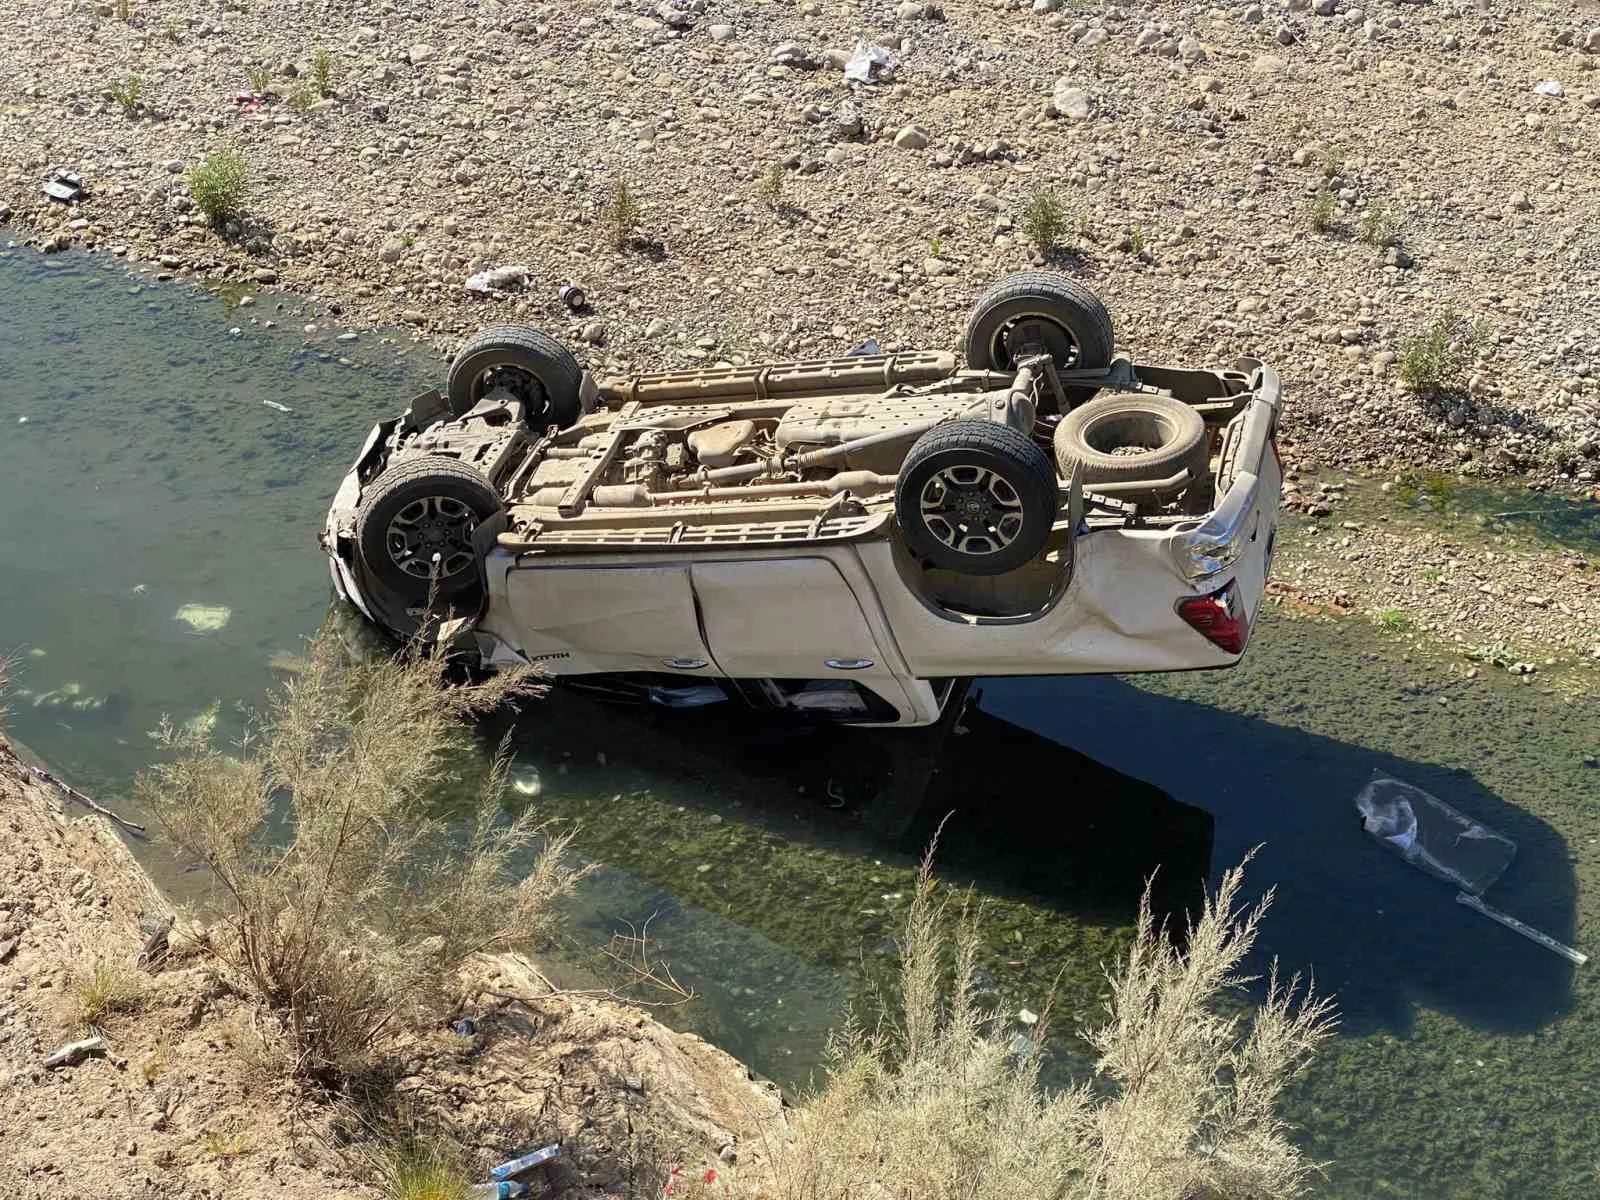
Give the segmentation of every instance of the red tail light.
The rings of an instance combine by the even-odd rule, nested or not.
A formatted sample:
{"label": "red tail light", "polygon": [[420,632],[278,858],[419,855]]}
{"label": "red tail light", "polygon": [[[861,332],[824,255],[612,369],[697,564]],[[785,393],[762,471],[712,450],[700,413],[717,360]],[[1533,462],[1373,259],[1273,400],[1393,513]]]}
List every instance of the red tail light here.
{"label": "red tail light", "polygon": [[1248,621],[1238,604],[1233,583],[1229,582],[1228,586],[1207,595],[1191,597],[1180,601],[1177,607],[1178,614],[1186,623],[1219,648],[1230,654],[1242,654],[1248,638]]}

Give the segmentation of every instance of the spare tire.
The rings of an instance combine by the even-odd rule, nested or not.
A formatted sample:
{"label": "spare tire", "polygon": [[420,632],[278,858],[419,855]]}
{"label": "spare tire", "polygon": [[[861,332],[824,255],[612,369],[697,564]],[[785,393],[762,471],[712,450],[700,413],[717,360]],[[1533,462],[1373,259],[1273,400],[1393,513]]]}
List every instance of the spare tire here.
{"label": "spare tire", "polygon": [[564,428],[576,422],[581,414],[582,370],[574,356],[556,340],[530,326],[500,326],[485,329],[459,349],[449,369],[446,390],[450,412],[459,418],[492,391],[501,388],[523,402],[528,426],[539,431],[552,424]]}
{"label": "spare tire", "polygon": [[382,473],[361,497],[356,516],[356,557],[367,579],[383,590],[382,608],[407,610],[428,604],[431,594],[436,607],[475,612],[482,602],[482,578],[472,536],[479,524],[502,509],[498,494],[481,473],[455,459],[430,454],[401,463]]}
{"label": "spare tire", "polygon": [[1055,472],[1045,452],[1029,438],[1008,426],[984,420],[958,420],[934,427],[915,441],[901,468],[896,485],[896,516],[912,554],[934,566],[971,575],[996,575],[1017,568],[1041,553],[1048,541],[1060,501]]}
{"label": "spare tire", "polygon": [[1032,347],[1050,354],[1059,370],[1085,370],[1109,366],[1116,344],[1111,319],[1105,305],[1083,285],[1065,276],[1048,272],[1020,272],[1008,276],[979,299],[968,319],[965,347],[966,364],[975,369],[1015,370],[1015,359]]}
{"label": "spare tire", "polygon": [[[1070,411],[1057,425],[1053,439],[1056,464],[1063,478],[1070,478],[1075,467],[1082,465],[1084,486],[1142,479],[1162,480],[1188,469],[1190,482],[1203,478],[1209,461],[1209,437],[1203,418],[1193,407],[1167,395],[1139,393],[1119,393],[1096,398]],[[1128,498],[1164,501],[1181,489],[1171,489]]]}

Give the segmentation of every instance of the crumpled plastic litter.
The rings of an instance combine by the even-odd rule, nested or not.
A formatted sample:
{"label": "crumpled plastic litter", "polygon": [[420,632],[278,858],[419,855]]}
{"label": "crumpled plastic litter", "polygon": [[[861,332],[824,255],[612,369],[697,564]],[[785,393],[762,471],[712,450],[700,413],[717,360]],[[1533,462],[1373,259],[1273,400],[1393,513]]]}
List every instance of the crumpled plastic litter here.
{"label": "crumpled plastic litter", "polygon": [[1376,773],[1357,795],[1354,802],[1363,819],[1363,828],[1381,843],[1423,871],[1478,896],[1502,875],[1516,855],[1516,843],[1477,823],[1419,787]]}
{"label": "crumpled plastic litter", "polygon": [[858,39],[854,51],[844,67],[844,76],[847,80],[863,83],[874,83],[882,81],[894,72],[899,63],[886,48],[870,44]]}
{"label": "crumpled plastic litter", "polygon": [[846,356],[877,356],[882,353],[881,349],[875,338],[868,338],[848,351]]}
{"label": "crumpled plastic litter", "polygon": [[476,273],[467,279],[464,286],[469,293],[491,296],[496,296],[515,291],[521,291],[528,286],[531,276],[531,269],[526,264],[512,264]]}
{"label": "crumpled plastic litter", "polygon": [[1532,90],[1536,93],[1547,97],[1560,98],[1564,96],[1564,89],[1558,81],[1546,80],[1535,85]]}

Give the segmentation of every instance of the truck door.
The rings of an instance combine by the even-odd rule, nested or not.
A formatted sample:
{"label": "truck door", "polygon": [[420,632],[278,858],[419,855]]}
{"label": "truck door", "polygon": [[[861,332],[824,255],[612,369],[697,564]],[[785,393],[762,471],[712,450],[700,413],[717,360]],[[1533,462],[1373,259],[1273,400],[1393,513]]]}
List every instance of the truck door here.
{"label": "truck door", "polygon": [[544,567],[506,572],[506,598],[521,650],[555,674],[673,670],[711,674],[711,656],[699,629],[688,565],[669,566]]}

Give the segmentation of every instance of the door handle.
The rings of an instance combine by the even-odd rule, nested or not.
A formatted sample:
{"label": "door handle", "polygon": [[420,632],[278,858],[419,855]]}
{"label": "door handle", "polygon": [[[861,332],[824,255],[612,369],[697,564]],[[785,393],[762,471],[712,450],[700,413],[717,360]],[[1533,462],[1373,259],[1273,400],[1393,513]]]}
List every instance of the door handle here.
{"label": "door handle", "polygon": [[872,660],[862,659],[827,659],[824,665],[832,669],[849,671],[869,669],[875,665]]}
{"label": "door handle", "polygon": [[670,669],[681,670],[697,670],[708,666],[709,662],[705,659],[691,658],[670,658],[663,661],[663,665]]}

